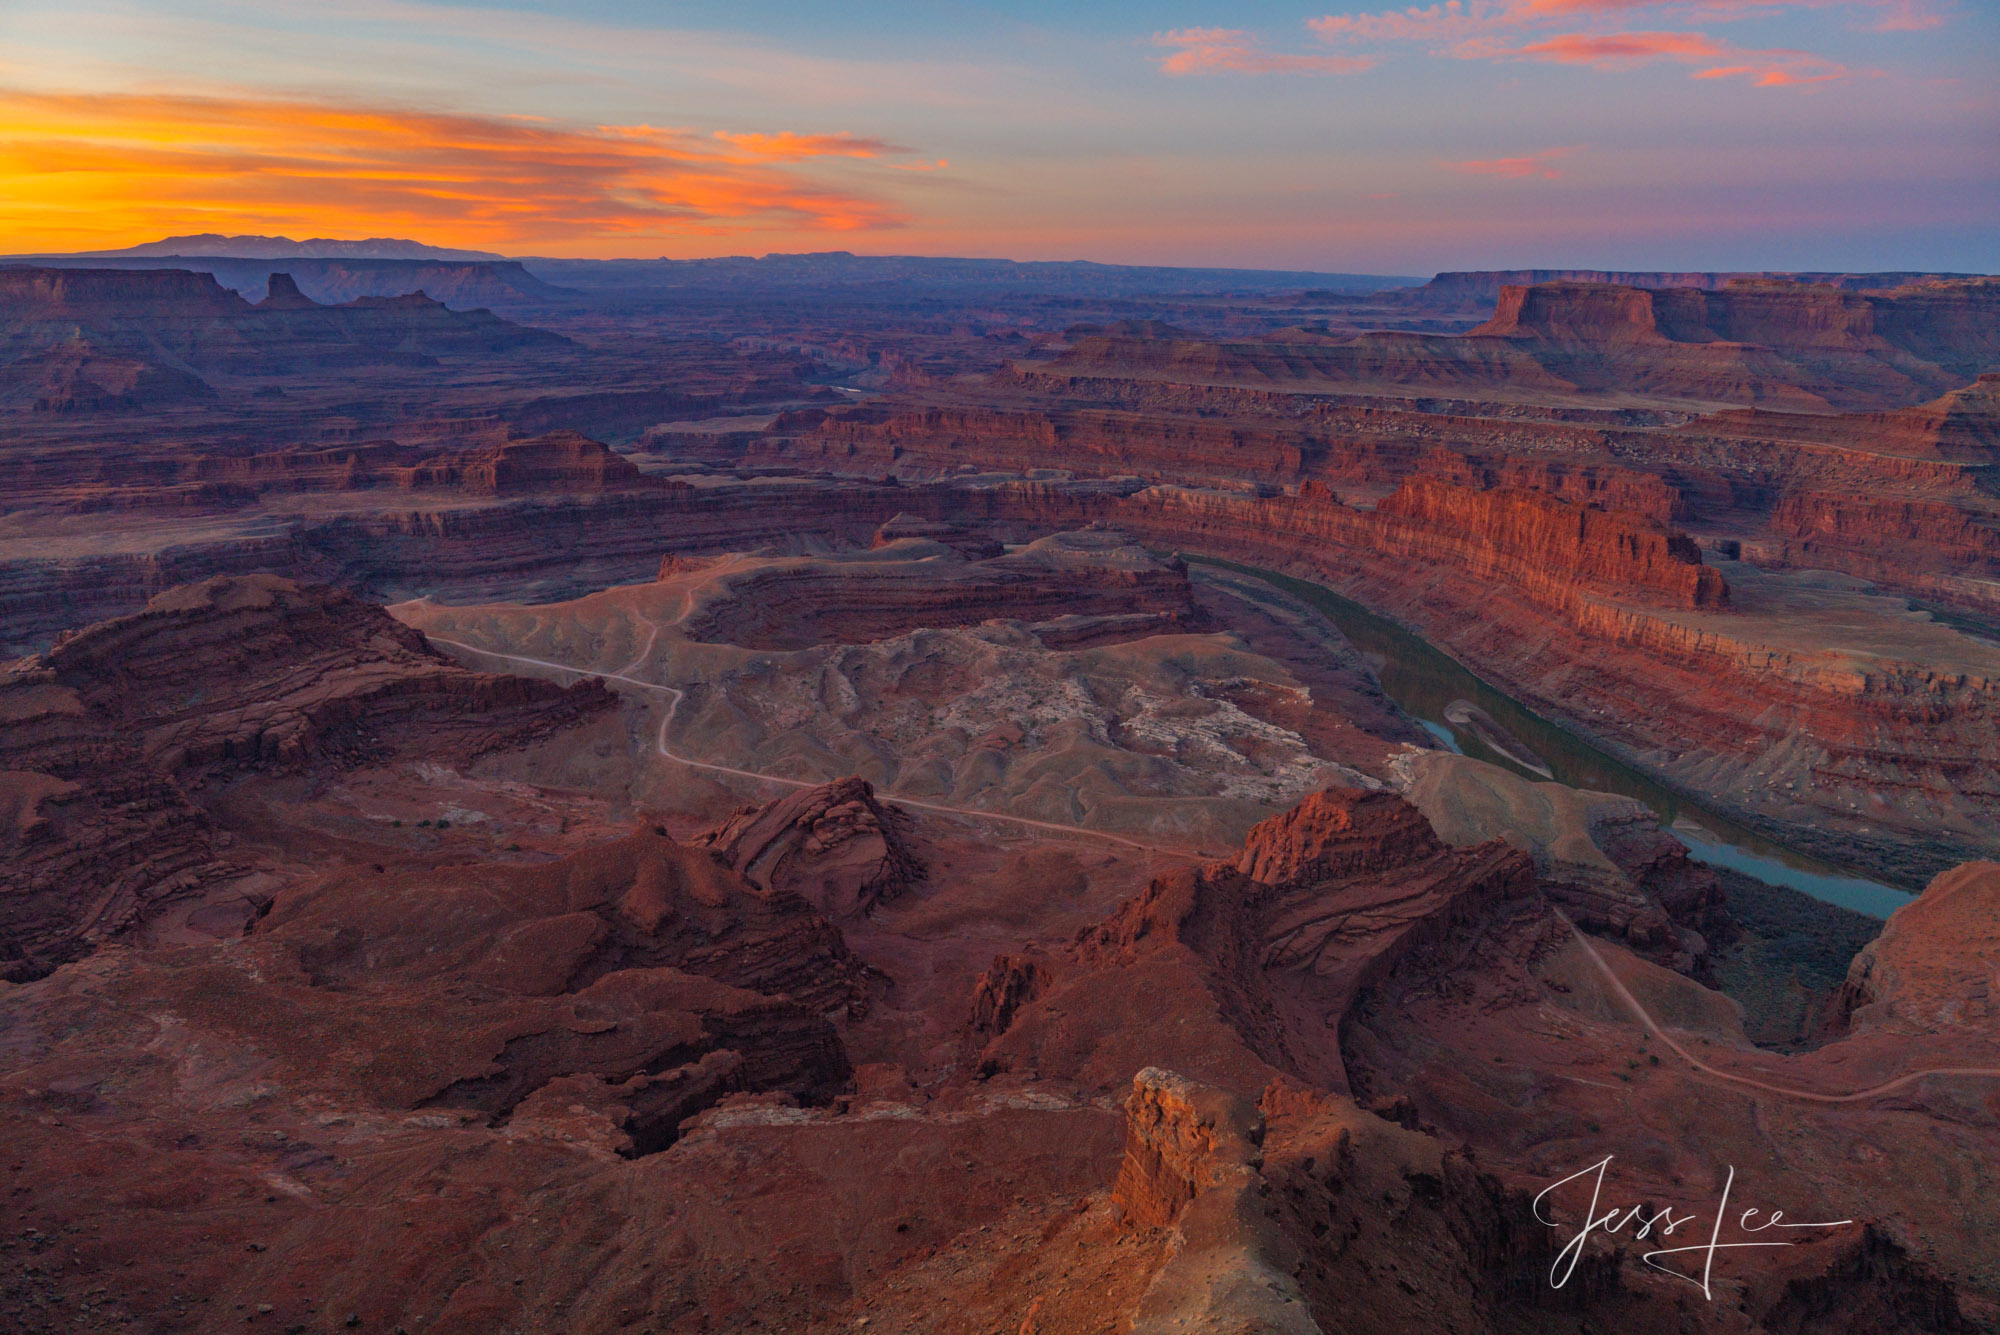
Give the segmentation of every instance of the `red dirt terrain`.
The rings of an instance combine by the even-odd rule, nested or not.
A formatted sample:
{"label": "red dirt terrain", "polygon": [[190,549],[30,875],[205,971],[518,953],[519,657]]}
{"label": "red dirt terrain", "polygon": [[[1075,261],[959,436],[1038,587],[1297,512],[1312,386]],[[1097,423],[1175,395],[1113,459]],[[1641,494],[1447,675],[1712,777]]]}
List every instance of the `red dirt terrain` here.
{"label": "red dirt terrain", "polygon": [[[1255,830],[1236,861],[1173,871],[1067,942],[998,961],[959,1004],[968,1063],[936,1080],[881,1061],[909,964],[878,927],[856,948],[795,889],[761,886],[695,847],[646,831],[524,866],[357,867],[285,895],[239,939],[156,950],[110,949],[0,997],[0,1028],[16,1057],[3,1088],[21,1230],[9,1243],[7,1302],[21,1328],[260,1324],[314,1328],[836,1328],[864,1314],[895,1329],[972,1330],[1031,1319],[1038,1329],[1401,1329],[1436,1320],[1464,1329],[1680,1328],[1695,1312],[1725,1314],[1718,1329],[1961,1329],[1950,1274],[1980,1290],[1986,1198],[1971,1182],[1919,1200],[1887,1187],[1955,1137],[1993,1138],[1968,1077],[1931,1077],[1871,1112],[1734,1089],[1670,1058],[1646,1065],[1649,1013],[1619,1007],[1633,994],[1730,1072],[1809,1092],[1858,1075],[1994,1054],[1990,1029],[1976,1023],[1869,1047],[1863,1033],[1786,1064],[1728,1045],[1728,1006],[1687,980],[1618,955],[1627,993],[1606,993],[1577,943],[1537,892],[1529,859],[1501,845],[1452,852],[1400,798],[1332,790]],[[1770,1266],[1730,1266],[1714,1308],[1607,1240],[1563,1290],[1545,1286],[1562,1237],[1536,1221],[1534,1194],[1640,1137],[1608,1181],[1631,1199],[1700,1201],[1724,1161],[1813,1217],[1851,1217]],[[949,831],[919,828],[912,847],[864,787],[780,802],[767,818],[811,832],[771,878],[861,904],[893,863],[909,896],[977,903],[976,886],[939,884]],[[1854,1149],[1838,1172],[1802,1174],[1785,1157],[1796,1139]],[[1927,965],[1932,988],[1970,981],[1946,954]]]}
{"label": "red dirt terrain", "polygon": [[[741,1332],[1081,1335],[1187,1332],[1970,1332],[2000,1322],[2000,1014],[2000,500],[2000,288],[1957,275],[1463,274],[1404,289],[1272,286],[1275,279],[831,256],[691,263],[301,261],[0,268],[0,690],[0,1328],[25,1331]],[[1923,887],[1884,923],[1702,860],[1704,822],[1766,863]],[[1370,625],[1418,636],[1459,674],[1441,686]]]}
{"label": "red dirt terrain", "polygon": [[0,958],[15,978],[38,975],[175,902],[241,879],[250,872],[191,795],[241,774],[340,766],[399,751],[467,759],[565,725],[610,703],[600,687],[559,689],[542,682],[467,672],[375,608],[337,590],[300,587],[275,576],[222,577],[165,593],[138,614],[67,636],[45,654],[12,664],[0,680],[0,755],[4,755],[8,853],[0,886]]}

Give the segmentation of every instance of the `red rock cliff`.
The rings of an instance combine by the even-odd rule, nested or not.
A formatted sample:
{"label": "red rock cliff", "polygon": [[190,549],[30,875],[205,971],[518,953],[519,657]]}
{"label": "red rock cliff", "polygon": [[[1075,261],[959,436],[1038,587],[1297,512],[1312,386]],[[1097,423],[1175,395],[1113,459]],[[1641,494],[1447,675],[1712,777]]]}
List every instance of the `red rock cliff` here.
{"label": "red rock cliff", "polygon": [[1584,508],[1538,492],[1506,487],[1483,491],[1424,479],[1412,479],[1378,506],[1379,544],[1411,555],[1447,559],[1481,576],[1499,576],[1534,590],[1549,582],[1632,591],[1678,607],[1715,607],[1727,603],[1727,587],[1719,573],[1702,565],[1700,551],[1686,535],[1637,513]]}

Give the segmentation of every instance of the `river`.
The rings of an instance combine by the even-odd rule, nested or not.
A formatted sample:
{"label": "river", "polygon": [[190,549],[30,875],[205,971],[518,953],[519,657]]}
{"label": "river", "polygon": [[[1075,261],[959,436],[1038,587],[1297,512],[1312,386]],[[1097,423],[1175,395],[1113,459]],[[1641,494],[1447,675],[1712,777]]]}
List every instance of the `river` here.
{"label": "river", "polygon": [[1914,897],[1905,891],[1847,872],[1775,842],[1669,788],[1521,705],[1415,634],[1318,584],[1227,560],[1183,554],[1189,562],[1219,567],[1257,578],[1318,610],[1375,664],[1385,693],[1450,749],[1506,767],[1538,781],[1544,777],[1528,771],[1446,717],[1447,707],[1459,699],[1474,703],[1546,761],[1557,782],[1579,789],[1617,793],[1646,803],[1697,860],[1800,891],[1834,905],[1882,919]]}

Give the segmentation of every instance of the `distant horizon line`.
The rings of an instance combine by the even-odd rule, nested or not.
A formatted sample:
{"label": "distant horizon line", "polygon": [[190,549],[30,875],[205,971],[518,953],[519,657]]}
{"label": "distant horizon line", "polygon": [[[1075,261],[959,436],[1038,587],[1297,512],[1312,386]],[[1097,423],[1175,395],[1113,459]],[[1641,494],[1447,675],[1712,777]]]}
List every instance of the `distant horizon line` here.
{"label": "distant horizon line", "polygon": [[[1082,258],[1022,259],[1000,255],[834,250],[738,252],[693,256],[650,255],[588,256],[480,251],[388,236],[351,239],[313,237],[301,242],[278,235],[206,233],[108,249],[0,253],[0,263],[15,264],[37,260],[135,260],[334,261],[378,263],[513,263],[694,264],[815,259],[959,262],[1029,266],[1084,266],[1115,269],[1291,275],[1373,279],[1414,279],[1421,282],[1452,274],[1555,272],[1718,276],[1797,275],[1921,275],[1954,278],[1993,277],[1991,271],[1961,271],[1921,266],[1754,267],[1564,263],[1494,265],[1395,272],[1216,263],[1143,263]],[[388,256],[305,252],[275,255],[207,251],[133,253],[172,241],[197,238],[309,246],[319,242],[329,246],[402,245],[455,254]]]}

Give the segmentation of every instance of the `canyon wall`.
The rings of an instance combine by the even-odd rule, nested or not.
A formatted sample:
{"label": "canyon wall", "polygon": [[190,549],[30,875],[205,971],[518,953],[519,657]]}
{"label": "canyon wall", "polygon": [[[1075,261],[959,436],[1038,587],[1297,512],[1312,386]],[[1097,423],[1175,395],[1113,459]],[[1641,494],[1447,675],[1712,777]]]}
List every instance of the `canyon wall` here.
{"label": "canyon wall", "polygon": [[1703,565],[1700,551],[1687,536],[1642,515],[1577,506],[1542,492],[1512,487],[1480,491],[1439,481],[1411,480],[1381,502],[1373,512],[1382,535],[1375,546],[1385,553],[1456,564],[1478,577],[1501,578],[1560,603],[1558,592],[1579,586],[1630,592],[1643,599],[1681,608],[1719,607],[1727,603],[1727,588],[1719,572]]}
{"label": "canyon wall", "polygon": [[320,765],[336,768],[405,748],[433,759],[462,761],[566,727],[611,703],[600,681],[565,689],[541,680],[468,672],[431,649],[421,636],[343,590],[301,587],[273,575],[218,578],[169,590],[139,613],[69,633],[45,653],[0,671],[0,841],[0,976],[36,977],[178,900],[240,877],[248,870],[190,795],[204,784],[250,770],[285,772]]}
{"label": "canyon wall", "polygon": [[[558,597],[655,577],[663,554],[767,548],[797,551],[805,540],[860,546],[897,514],[960,523],[1019,540],[1106,523],[1156,547],[1224,556],[1318,580],[1410,625],[1537,709],[1579,727],[1598,744],[1748,820],[1782,821],[1785,837],[1882,860],[1883,873],[1906,880],[1935,870],[1939,860],[1981,853],[1999,807],[1994,674],[1886,658],[1865,662],[1767,639],[1762,621],[1732,613],[1720,573],[1693,560],[1686,538],[1645,516],[1596,510],[1538,493],[1417,480],[1373,511],[1344,505],[1316,486],[1290,496],[1124,483],[992,479],[913,485],[776,479],[367,513],[298,524],[280,536],[77,562],[15,562],[0,571],[0,606],[28,646],[78,614],[70,599],[99,615],[124,611],[165,583],[247,568],[333,579],[388,599],[428,592],[451,599]],[[1816,812],[1838,818],[1815,836]],[[1768,816],[1753,806],[1782,796]]]}

